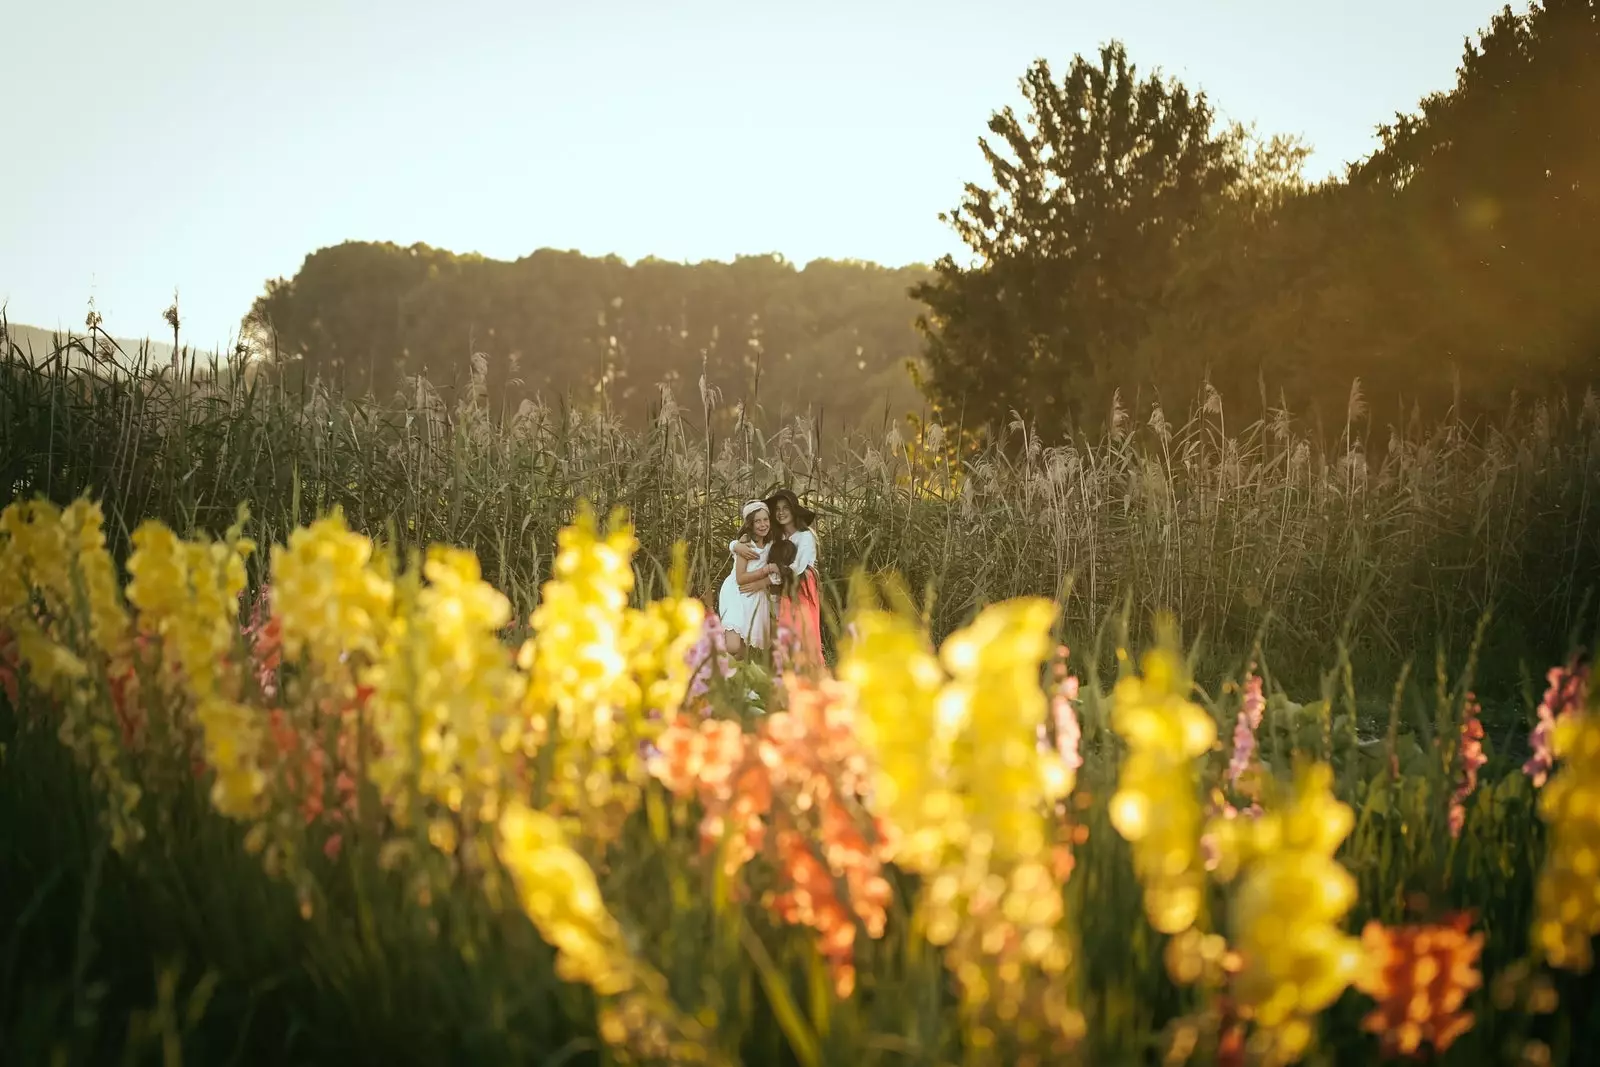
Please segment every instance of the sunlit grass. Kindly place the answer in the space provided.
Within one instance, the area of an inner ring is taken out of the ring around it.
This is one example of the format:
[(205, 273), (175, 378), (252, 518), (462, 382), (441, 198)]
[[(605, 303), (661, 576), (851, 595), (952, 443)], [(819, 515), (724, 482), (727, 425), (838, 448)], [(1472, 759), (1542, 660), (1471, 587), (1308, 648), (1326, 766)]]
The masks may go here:
[(87, 490), (104, 503), (113, 555), (123, 558), (133, 526), (147, 517), (220, 535), (244, 501), (252, 508), (251, 536), (268, 544), (337, 506), (356, 530), (390, 539), (401, 552), (439, 542), (473, 550), (487, 579), (510, 599), (516, 626), (527, 618), (578, 496), (630, 512), (640, 538), (640, 594), (660, 590), (674, 540), (688, 541), (692, 591), (713, 602), (741, 502), (780, 483), (794, 486), (819, 510), (825, 605), (837, 615), (852, 567), (898, 573), (926, 604), (934, 636), (949, 635), (982, 605), (1021, 595), (1057, 599), (1070, 630), (1088, 634), (1128, 603), (1137, 629), (1157, 610), (1171, 610), (1211, 671), (1237, 670), (1266, 620), (1279, 680), (1311, 693), (1338, 642), (1350, 648), (1370, 719), (1382, 720), (1391, 683), (1407, 660), (1426, 667), (1438, 651), (1459, 662), (1489, 611), (1478, 682), (1490, 733), (1507, 728), (1498, 709), (1524, 697), (1541, 664), (1564, 656), (1600, 570), (1600, 408), (1591, 396), (1567, 405), (1510, 406), (1499, 425), (1391, 421), (1355, 399), (1336, 427), (1271, 408), (1229, 411), (1214, 393), (1197, 399), (1181, 426), (1147, 404), (1071, 441), (1043, 442), (1018, 426), (992, 448), (956, 453), (957, 428), (885, 426), (882, 435), (839, 439), (805, 418), (766, 434), (730, 413), (714, 388), (663, 402), (650, 428), (628, 428), (598, 412), (556, 403), (505, 411), (472, 387), (453, 405), (421, 382), (399, 397), (344, 401), (319, 388), (284, 390), (247, 368), (205, 366), (68, 369), (65, 359), (24, 361), (15, 351), (0, 363), (0, 482), (12, 497), (42, 492), (62, 505)]

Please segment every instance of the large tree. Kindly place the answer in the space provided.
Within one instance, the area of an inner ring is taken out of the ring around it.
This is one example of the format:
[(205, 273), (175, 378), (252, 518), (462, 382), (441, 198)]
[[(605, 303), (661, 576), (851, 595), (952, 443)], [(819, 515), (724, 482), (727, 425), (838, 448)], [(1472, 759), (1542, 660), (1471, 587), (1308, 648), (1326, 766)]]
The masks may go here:
[[(1231, 403), (1252, 400), (1258, 380), (1296, 411), (1320, 413), (1331, 436), (1342, 430), (1353, 378), (1359, 378), (1378, 426), (1457, 412), (1471, 418), (1503, 409), (1509, 393), (1581, 395), (1600, 375), (1600, 240), (1600, 4), (1600, 0), (1548, 0), (1517, 15), (1505, 9), (1465, 49), (1455, 84), (1379, 130), (1379, 147), (1341, 179), (1301, 193), (1268, 173), (1246, 176), (1231, 201), (1249, 210), (1222, 210), (1181, 249), (1181, 263), (1129, 364), (1130, 371), (1186, 398), (1204, 373)], [(1261, 186), (1285, 190), (1254, 209)]]
[(1120, 42), (1101, 48), (1097, 62), (1077, 56), (1059, 83), (1045, 60), (1037, 60), (1020, 82), (1027, 110), (1021, 119), (1009, 105), (992, 116), (980, 145), (992, 172), (993, 185), (968, 184), (959, 207), (940, 217), (953, 226), (976, 260), (966, 267), (947, 255), (936, 264), (936, 276), (912, 291), (927, 307), (919, 323), (926, 337), (922, 382), (943, 418), (971, 426), (1004, 424), (1015, 411), (1047, 433), (1063, 433), (1075, 417), (1099, 415), (1117, 378), (1113, 361), (1136, 343), (1173, 269), (1175, 248), (1241, 175), (1240, 139), (1235, 131), (1218, 131), (1206, 98), (1158, 75), (1140, 78)]

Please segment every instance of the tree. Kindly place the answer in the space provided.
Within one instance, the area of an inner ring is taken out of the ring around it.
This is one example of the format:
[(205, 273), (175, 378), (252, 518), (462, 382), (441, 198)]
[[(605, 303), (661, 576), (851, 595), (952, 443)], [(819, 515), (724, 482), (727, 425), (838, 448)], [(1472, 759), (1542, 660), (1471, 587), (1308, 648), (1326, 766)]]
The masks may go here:
[(911, 291), (927, 308), (919, 323), (925, 337), (923, 383), (943, 420), (1002, 426), (1015, 410), (1048, 435), (1064, 432), (1076, 418), (1101, 414), (1116, 379), (1113, 359), (1136, 343), (1173, 267), (1175, 249), (1242, 175), (1238, 132), (1217, 133), (1207, 99), (1155, 74), (1140, 81), (1120, 42), (1101, 48), (1097, 65), (1078, 55), (1059, 84), (1046, 61), (1037, 60), (1020, 82), (1028, 114), (1021, 120), (1009, 106), (993, 115), (980, 145), (992, 172), (992, 187), (969, 184), (956, 211), (943, 215), (977, 259), (965, 268), (946, 255), (935, 266), (935, 277)]
[[(1393, 245), (1386, 258), (1409, 273), (1426, 304), (1424, 343), (1462, 371), (1466, 391), (1493, 395), (1512, 383), (1527, 391), (1553, 384), (1582, 390), (1600, 369), (1600, 317), (1593, 296), (1600, 273), (1600, 192), (1600, 1), (1546, 0), (1520, 15), (1502, 9), (1477, 42), (1467, 42), (1454, 88), (1425, 98), (1417, 110), (1380, 129), (1381, 149), (1351, 171), (1351, 187), (1369, 196), (1381, 226)], [(1380, 316), (1400, 322), (1416, 309), (1395, 306), (1397, 288), (1374, 289)]]

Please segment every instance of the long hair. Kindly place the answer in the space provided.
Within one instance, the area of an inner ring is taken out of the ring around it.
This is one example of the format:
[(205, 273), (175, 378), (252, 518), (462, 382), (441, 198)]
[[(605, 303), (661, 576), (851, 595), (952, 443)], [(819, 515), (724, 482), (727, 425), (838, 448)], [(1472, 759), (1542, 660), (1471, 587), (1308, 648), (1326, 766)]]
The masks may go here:
[(796, 530), (809, 530), (816, 517), (814, 511), (802, 505), (794, 492), (786, 487), (777, 490), (765, 499), (765, 503), (774, 526), (777, 527), (776, 504), (781, 500), (788, 504), (793, 524)]
[(778, 591), (781, 595), (788, 596), (793, 594), (795, 583), (795, 575), (793, 571), (793, 564), (797, 555), (797, 549), (794, 543), (787, 538), (780, 537), (774, 541), (767, 561), (777, 567), (780, 583)]

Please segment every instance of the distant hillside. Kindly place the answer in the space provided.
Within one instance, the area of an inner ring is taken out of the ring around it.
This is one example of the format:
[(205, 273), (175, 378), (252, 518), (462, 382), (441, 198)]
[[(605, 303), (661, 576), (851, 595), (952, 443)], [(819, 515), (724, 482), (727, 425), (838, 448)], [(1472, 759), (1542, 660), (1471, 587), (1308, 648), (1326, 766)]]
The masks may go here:
[(890, 268), (854, 261), (815, 261), (801, 268), (772, 255), (690, 265), (647, 259), (637, 263), (544, 249), (511, 263), (419, 246), (351, 242), (312, 253), (292, 279), (274, 281), (255, 303), (250, 331), (256, 344), (288, 373), (318, 378), (348, 392), (390, 395), (416, 374), (447, 390), (466, 382), (474, 352), (488, 356), (489, 397), (508, 411), (530, 397), (592, 403), (603, 395), (610, 408), (636, 424), (660, 401), (660, 383), (671, 385), (676, 402), (692, 416), (702, 409), (701, 376), (718, 392), (724, 414), (740, 403), (765, 421), (808, 410), (821, 416), (824, 431), (880, 423), (886, 407), (895, 417), (922, 406), (905, 366), (921, 352), (915, 324), (920, 307), (908, 290), (931, 273), (924, 267)]
[[(10, 322), (3, 325), (4, 335), (0, 337), (0, 355), (14, 349), (27, 359), (37, 364), (63, 351), (70, 365), (84, 365), (89, 357), (72, 342), (79, 342), (86, 348), (90, 347), (87, 331), (74, 331), (69, 335), (47, 329)], [(132, 366), (142, 359), (147, 365), (158, 366), (171, 364), (173, 348), (170, 343), (112, 338), (113, 343), (120, 352), (113, 358), (119, 363)]]

